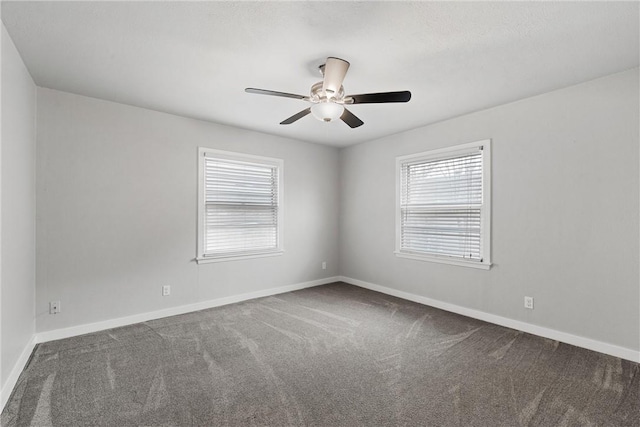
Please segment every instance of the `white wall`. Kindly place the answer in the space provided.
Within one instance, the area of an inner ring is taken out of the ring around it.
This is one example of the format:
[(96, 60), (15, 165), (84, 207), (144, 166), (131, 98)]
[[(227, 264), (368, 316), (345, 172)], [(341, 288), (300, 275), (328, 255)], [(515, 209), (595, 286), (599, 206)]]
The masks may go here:
[[(639, 238), (639, 105), (638, 68), (564, 89), (344, 149), (341, 153), (340, 273), (344, 276), (477, 310), (636, 350), (640, 349)], [(394, 255), (395, 156), (492, 138), (492, 256), (494, 264), (490, 271), (398, 258)], [(523, 309), (524, 295), (535, 297), (535, 310)]]
[[(338, 169), (338, 149), (292, 140), (46, 89), (38, 88), (37, 189), (37, 331), (45, 331), (115, 318), (333, 276), (337, 275)], [(197, 150), (200, 146), (284, 159), (284, 236), (285, 254), (281, 256), (197, 265), (194, 260), (196, 255), (197, 183)], [(48, 301), (61, 300), (62, 314), (47, 315)], [(172, 296), (161, 297), (161, 285), (171, 285)], [(327, 271), (321, 269), (321, 261), (328, 261)]]
[[(1, 344), (2, 358), (0, 371), (1, 383), (3, 389), (11, 372), (16, 367), (21, 355), (35, 333), (35, 313), (34, 309), (35, 293), (35, 165), (36, 149), (35, 142), (36, 88), (32, 79), (3, 24), (1, 49), (2, 69), (2, 97), (2, 122), (1, 191), (1, 272), (0, 276), (1, 290)], [(3, 393), (3, 402), (7, 396)]]
[[(330, 148), (45, 89), (38, 89), (38, 134), (37, 331), (46, 331), (322, 278), (341, 275), (524, 322), (636, 350), (640, 349), (639, 230), (638, 69), (337, 151)], [(394, 242), (395, 156), (487, 138), (493, 139), (493, 268), (489, 271), (396, 258), (393, 254)], [(195, 265), (196, 183), (198, 145), (285, 159), (285, 256), (203, 265)], [(55, 316), (47, 314), (49, 300), (62, 300), (63, 313)], [(534, 311), (523, 309), (523, 295), (537, 298)], [(162, 298), (159, 287), (164, 284), (172, 285), (172, 296)], [(328, 261), (328, 271), (319, 270), (322, 260)]]

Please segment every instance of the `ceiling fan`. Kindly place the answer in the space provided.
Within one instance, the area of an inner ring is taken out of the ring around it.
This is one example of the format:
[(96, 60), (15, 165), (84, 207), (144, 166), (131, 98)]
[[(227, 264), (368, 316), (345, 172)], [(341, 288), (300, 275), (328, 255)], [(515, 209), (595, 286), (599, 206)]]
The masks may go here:
[(276, 96), (297, 99), (310, 102), (311, 106), (282, 121), (281, 125), (291, 124), (309, 114), (324, 122), (330, 122), (339, 118), (351, 128), (356, 128), (365, 123), (348, 110), (345, 105), (373, 103), (389, 103), (408, 102), (411, 98), (411, 92), (405, 91), (374, 93), (355, 95), (346, 95), (342, 84), (350, 64), (345, 60), (334, 57), (328, 57), (325, 64), (318, 66), (324, 80), (312, 85), (309, 96), (300, 95), (255, 88), (245, 88), (246, 93)]

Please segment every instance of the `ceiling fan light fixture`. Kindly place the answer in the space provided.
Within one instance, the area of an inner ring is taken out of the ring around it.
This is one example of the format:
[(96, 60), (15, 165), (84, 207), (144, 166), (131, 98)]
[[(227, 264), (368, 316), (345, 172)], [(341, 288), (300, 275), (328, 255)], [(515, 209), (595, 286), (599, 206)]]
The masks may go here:
[(344, 106), (333, 102), (324, 101), (311, 105), (311, 112), (314, 117), (321, 121), (330, 122), (339, 118), (340, 118), (344, 111)]

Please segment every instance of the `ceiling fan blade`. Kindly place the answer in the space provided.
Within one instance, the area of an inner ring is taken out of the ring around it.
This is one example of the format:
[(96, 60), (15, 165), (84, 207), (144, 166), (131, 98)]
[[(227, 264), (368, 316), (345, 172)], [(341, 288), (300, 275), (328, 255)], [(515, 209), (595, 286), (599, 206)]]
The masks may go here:
[(339, 58), (329, 57), (324, 66), (324, 72), (323, 89), (329, 98), (333, 94), (337, 94), (339, 91), (348, 69), (350, 65), (350, 63)]
[(309, 114), (310, 114), (311, 110), (310, 108), (306, 108), (306, 109), (299, 112), (279, 123), (282, 125), (286, 125), (291, 124), (305, 116)]
[[(372, 93), (368, 94), (352, 95), (345, 97), (345, 103), (350, 104), (377, 103), (393, 103), (408, 102), (411, 98), (411, 91), (398, 91), (396, 92)], [(348, 101), (352, 100), (352, 102)]]
[(308, 99), (308, 97), (301, 95), (287, 93), (275, 91), (261, 89), (253, 88), (246, 88), (244, 92), (255, 94), (267, 95), (283, 97), (297, 99), (304, 100)]
[(360, 126), (364, 124), (364, 122), (362, 121), (356, 116), (347, 109), (345, 108), (343, 113), (340, 118), (345, 123), (352, 128), (355, 128)]

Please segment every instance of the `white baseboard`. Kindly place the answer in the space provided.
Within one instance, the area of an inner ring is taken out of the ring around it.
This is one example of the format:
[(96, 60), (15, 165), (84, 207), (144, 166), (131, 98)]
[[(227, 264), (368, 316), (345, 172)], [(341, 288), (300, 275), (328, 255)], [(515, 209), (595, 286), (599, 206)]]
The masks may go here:
[(16, 385), (20, 375), (24, 369), (33, 351), (36, 344), (36, 337), (34, 334), (24, 348), (0, 391), (0, 412), (3, 410), (13, 390)]
[(41, 343), (86, 334), (161, 318), (188, 313), (201, 310), (231, 304), (257, 298), (269, 296), (302, 289), (308, 288), (339, 281), (339, 277), (330, 277), (291, 285), (273, 288), (221, 298), (144, 313), (113, 319), (71, 327), (41, 332), (36, 334), (36, 343)]
[(635, 362), (640, 363), (640, 351), (635, 350), (575, 335), (492, 314), (436, 300), (426, 297), (347, 277), (339, 276), (340, 281), (364, 288), (444, 310), (480, 320), (518, 330), (535, 335), (606, 354)]
[(322, 279), (221, 298), (217, 299), (114, 319), (66, 328), (36, 333), (25, 347), (0, 392), (0, 408), (4, 408), (36, 344), (48, 341), (76, 336), (156, 319), (230, 304), (331, 283), (341, 281), (357, 286), (455, 313), (562, 342), (635, 362), (640, 362), (640, 352), (611, 344), (507, 318), (410, 293), (343, 276), (336, 276)]

